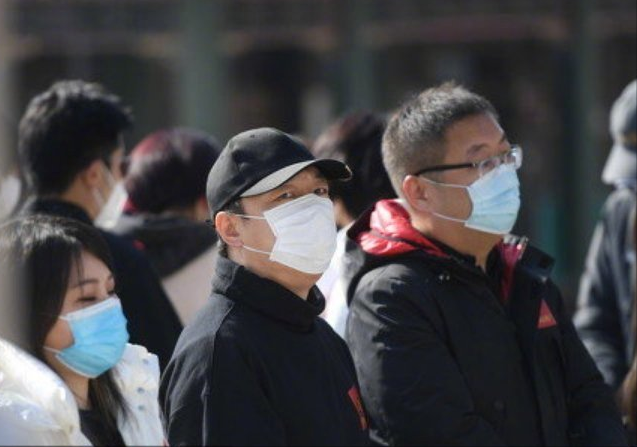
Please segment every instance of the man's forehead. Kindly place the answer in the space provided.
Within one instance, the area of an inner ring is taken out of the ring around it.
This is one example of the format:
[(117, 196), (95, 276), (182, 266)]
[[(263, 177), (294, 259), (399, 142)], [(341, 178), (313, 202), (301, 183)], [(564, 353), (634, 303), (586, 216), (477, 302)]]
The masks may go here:
[(445, 136), (445, 144), (447, 156), (453, 155), (460, 156), (474, 156), (488, 148), (501, 145), (508, 140), (505, 132), (496, 120), (490, 114), (483, 114), (465, 118), (455, 123), (447, 129)]

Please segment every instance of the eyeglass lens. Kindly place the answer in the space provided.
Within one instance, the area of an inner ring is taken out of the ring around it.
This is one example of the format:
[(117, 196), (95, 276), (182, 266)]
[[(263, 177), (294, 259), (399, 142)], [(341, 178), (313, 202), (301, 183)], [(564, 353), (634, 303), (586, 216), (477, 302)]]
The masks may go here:
[(488, 158), (479, 163), (478, 167), (480, 176), (486, 175), (489, 172), (503, 164), (507, 165), (510, 164), (514, 165), (515, 169), (519, 169), (522, 162), (522, 154), (520, 148), (515, 145), (513, 148), (505, 153)]

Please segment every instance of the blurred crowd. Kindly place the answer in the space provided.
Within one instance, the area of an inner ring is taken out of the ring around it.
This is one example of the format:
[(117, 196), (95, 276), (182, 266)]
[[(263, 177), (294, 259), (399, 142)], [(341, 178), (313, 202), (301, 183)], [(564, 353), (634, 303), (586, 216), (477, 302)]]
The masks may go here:
[(507, 134), (490, 100), (450, 82), (425, 89), (392, 112), (357, 111), (338, 118), (313, 141), (269, 127), (246, 130), (224, 143), (200, 130), (178, 127), (155, 130), (129, 149), (124, 142), (134, 118), (123, 100), (97, 83), (65, 79), (32, 98), (21, 118), (16, 156), (0, 166), (0, 445), (636, 445), (637, 385), (636, 193), (637, 185), (637, 80), (620, 92), (608, 119), (613, 142), (600, 180), (614, 187), (600, 214), (582, 274), (574, 318), (566, 312), (558, 285), (551, 278), (553, 259), (525, 237), (510, 235), (523, 202), (517, 171), (524, 168), (522, 148)]

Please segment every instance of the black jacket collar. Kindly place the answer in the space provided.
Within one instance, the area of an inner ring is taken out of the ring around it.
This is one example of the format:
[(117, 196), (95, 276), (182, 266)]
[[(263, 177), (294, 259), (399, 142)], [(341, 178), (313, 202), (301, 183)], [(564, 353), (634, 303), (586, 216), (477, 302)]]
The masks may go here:
[(86, 224), (93, 226), (93, 223), (90, 217), (86, 211), (80, 207), (72, 203), (56, 199), (44, 198), (34, 198), (27, 202), (21, 213), (22, 215), (42, 214), (69, 218), (80, 221)]
[(224, 257), (218, 256), (215, 272), (212, 283), (213, 293), (219, 293), (232, 300), (247, 306), (264, 315), (296, 330), (305, 332), (311, 330), (316, 318), (325, 308), (325, 300), (316, 286), (311, 289), (308, 298), (304, 300), (277, 283), (254, 274), (243, 267)]

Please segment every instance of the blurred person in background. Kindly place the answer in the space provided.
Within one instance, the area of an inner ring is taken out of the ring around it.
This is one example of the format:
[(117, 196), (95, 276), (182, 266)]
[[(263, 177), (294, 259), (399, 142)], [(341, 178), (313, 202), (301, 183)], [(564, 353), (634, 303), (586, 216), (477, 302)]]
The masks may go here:
[(159, 371), (157, 358), (141, 346), (127, 344), (126, 320), (115, 291), (117, 287), (108, 247), (97, 230), (76, 220), (40, 215), (13, 220), (0, 227), (0, 270), (11, 272), (23, 271), (26, 280), (19, 296), (26, 306), (26, 340), (23, 347), (29, 356), (10, 343), (0, 340), (0, 420), (6, 427), (0, 434), (0, 444), (91, 445), (162, 445), (164, 438), (157, 398)]
[(632, 320), (634, 301), (631, 291), (632, 266), (634, 262), (634, 251), (629, 250), (626, 242), (631, 230), (628, 225), (628, 217), (636, 202), (637, 172), (637, 106), (637, 79), (627, 86), (614, 104), (610, 114), (610, 129), (614, 142), (602, 175), (602, 181), (615, 187), (608, 197), (593, 235), (580, 284), (574, 323), (582, 339), (608, 384), (615, 389), (621, 385), (630, 367), (635, 351), (635, 339), (632, 329)]
[[(20, 278), (9, 275), (4, 271), (0, 271), (0, 337), (13, 341), (19, 340), (22, 334), (22, 313), (18, 300), (14, 298), (13, 287), (20, 283)], [(0, 224), (10, 217), (11, 214), (18, 204), (21, 193), (21, 183), (15, 165), (10, 154), (0, 148)]]
[(144, 252), (157, 272), (168, 295), (183, 324), (189, 323), (210, 296), (210, 279), (214, 264), (216, 235), (205, 222), (208, 218), (208, 207), (205, 194), (207, 176), (222, 149), (212, 137), (201, 132), (185, 129), (173, 129), (154, 132), (142, 140), (132, 151), (127, 164), (124, 183), (128, 198), (123, 212), (112, 231), (134, 239), (136, 246)]
[[(123, 192), (121, 166), (124, 155), (123, 132), (131, 126), (131, 115), (118, 98), (99, 85), (77, 80), (58, 82), (31, 100), (20, 122), (18, 144), (19, 160), (33, 196), (27, 202), (21, 214), (45, 214), (69, 217), (91, 225), (96, 222), (112, 220), (113, 216), (108, 215), (117, 209)], [(133, 246), (132, 241), (104, 230), (100, 230), (108, 245), (113, 256), (115, 272), (118, 278), (119, 292), (124, 312), (128, 319), (131, 341), (146, 347), (158, 356), (163, 367), (169, 359), (182, 327), (179, 319), (148, 260)]]
[[(637, 445), (637, 353), (633, 352), (633, 357), (631, 366), (621, 386), (618, 391), (618, 398), (620, 406), (624, 416), (624, 421), (627, 428), (629, 440), (633, 446)], [(630, 292), (633, 298), (633, 305), (631, 321), (631, 334), (634, 341), (637, 337), (637, 262), (635, 262), (635, 254), (637, 250), (637, 205), (634, 205), (629, 217), (628, 229), (629, 233), (626, 239), (627, 246), (626, 251), (631, 259), (630, 280)]]
[(22, 189), (21, 181), (16, 167), (13, 167), (5, 172), (0, 172), (0, 222), (8, 218), (13, 212), (18, 204), (21, 195)]
[(347, 182), (336, 182), (330, 186), (330, 195), (334, 203), (335, 217), (339, 231), (337, 237), (337, 247), (330, 266), (317, 284), (326, 299), (326, 309), (322, 316), (341, 337), (345, 337), (345, 327), (348, 309), (346, 299), (347, 277), (347, 268), (345, 255), (346, 232), (357, 217), (380, 199), (394, 198), (395, 194), (382, 162), (381, 146), (383, 133), (385, 128), (385, 119), (380, 115), (366, 111), (345, 115), (325, 130), (317, 139), (311, 151), (318, 159), (336, 159), (348, 165), (352, 171), (352, 179)]
[(329, 180), (346, 180), (352, 175), (346, 165), (336, 160), (316, 160), (305, 146), (293, 137), (275, 129), (263, 128), (244, 132), (231, 138), (210, 172), (207, 185), (207, 197), (211, 215), (221, 243), (212, 280), (213, 291), (206, 306), (184, 330), (161, 382), (160, 393), (170, 443), (175, 445), (359, 445), (368, 443), (366, 414), (360, 400), (354, 366), (345, 342), (319, 316), (326, 302), (315, 284), (330, 263), (336, 244), (336, 228), (332, 203), (329, 197)]
[(517, 170), (522, 166), (522, 148), (512, 145), (499, 123), (497, 112), (488, 100), (452, 83), (426, 90), (403, 105), (390, 120), (383, 138), (383, 161), (400, 200), (383, 200), (354, 223), (347, 236), (356, 244), (348, 253), (358, 270), (349, 289), (351, 302), (346, 334), (360, 380), (362, 395), (370, 416), (370, 434), (373, 441), (381, 445), (621, 445), (627, 444), (615, 401), (566, 314), (560, 293), (550, 278), (553, 260), (523, 239), (509, 234), (514, 227), (521, 203)]

